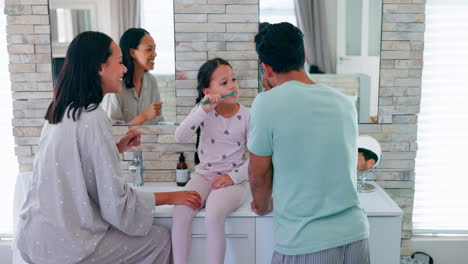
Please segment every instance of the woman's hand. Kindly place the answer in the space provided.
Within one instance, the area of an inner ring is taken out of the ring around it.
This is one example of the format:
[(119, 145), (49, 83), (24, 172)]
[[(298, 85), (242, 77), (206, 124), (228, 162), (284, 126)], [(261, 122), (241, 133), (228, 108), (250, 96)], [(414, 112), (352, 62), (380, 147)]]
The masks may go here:
[(209, 95), (205, 95), (205, 97), (200, 101), (202, 102), (206, 101), (210, 101), (210, 103), (206, 104), (205, 105), (201, 104), (202, 109), (207, 113), (211, 112), (217, 105), (220, 102), (222, 102), (223, 98), (220, 97), (222, 96), (215, 94), (207, 94)]
[(224, 175), (218, 177), (214, 180), (211, 183), (211, 187), (214, 189), (218, 189), (226, 187), (234, 184), (233, 180), (232, 179), (228, 174), (224, 174)]
[(139, 146), (141, 144), (140, 140), (141, 138), (141, 134), (135, 129), (131, 129), (127, 131), (127, 133), (119, 140), (120, 141), (116, 144), (119, 151), (120, 152), (124, 152), (131, 148), (135, 146)]
[(201, 197), (198, 192), (194, 191), (180, 191), (176, 192), (173, 192), (172, 195), (171, 199), (170, 204), (179, 205), (185, 205), (193, 209), (194, 210), (199, 210), (201, 207)]
[(146, 121), (152, 119), (157, 116), (159, 116), (161, 115), (162, 107), (163, 102), (159, 102), (157, 103), (153, 103), (148, 106), (141, 114), (144, 120)]

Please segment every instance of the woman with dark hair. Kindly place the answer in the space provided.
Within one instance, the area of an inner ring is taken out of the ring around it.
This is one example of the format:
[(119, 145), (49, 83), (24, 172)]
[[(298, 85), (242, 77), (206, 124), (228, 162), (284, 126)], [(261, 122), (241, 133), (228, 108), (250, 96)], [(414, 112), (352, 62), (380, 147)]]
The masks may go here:
[(155, 124), (164, 119), (161, 115), (162, 105), (156, 79), (149, 71), (154, 69), (154, 60), (157, 55), (155, 50), (156, 45), (153, 39), (145, 29), (139, 28), (129, 28), (122, 36), (119, 43), (123, 56), (123, 63), (128, 69), (124, 76), (124, 88), (120, 93), (107, 95), (104, 99), (103, 106), (113, 123), (144, 124)]
[(53, 98), (45, 116), (46, 120), (33, 166), (32, 178), (25, 201), (19, 214), (16, 242), (23, 258), (29, 263), (169, 263), (171, 256), (171, 245), (169, 232), (161, 226), (152, 225), (154, 206), (164, 204), (184, 204), (195, 209), (200, 207), (200, 198), (197, 192), (147, 193), (132, 189), (125, 182), (120, 170), (118, 153), (140, 144), (140, 134), (134, 130), (130, 130), (116, 145), (113, 139), (111, 123), (105, 113), (99, 106), (105, 94), (119, 92), (122, 84), (122, 77), (126, 70), (121, 61), (121, 50), (107, 35), (97, 32), (84, 32), (75, 37), (69, 46), (63, 68), (58, 79)]

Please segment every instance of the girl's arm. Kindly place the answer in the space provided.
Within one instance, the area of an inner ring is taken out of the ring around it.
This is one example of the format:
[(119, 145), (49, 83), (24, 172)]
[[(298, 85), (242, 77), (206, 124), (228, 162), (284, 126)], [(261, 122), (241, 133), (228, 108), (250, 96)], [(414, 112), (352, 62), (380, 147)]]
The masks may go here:
[(176, 141), (182, 143), (188, 143), (191, 139), (195, 133), (201, 122), (207, 118), (208, 113), (204, 111), (199, 104), (194, 107), (190, 113), (181, 123), (176, 129), (175, 134)]
[(243, 182), (247, 180), (248, 178), (248, 165), (249, 161), (245, 160), (244, 164), (228, 173), (218, 177), (216, 177), (216, 179), (211, 182), (211, 186), (213, 189), (217, 189), (226, 187), (232, 185), (238, 184)]
[(233, 180), (234, 184), (238, 184), (248, 180), (248, 173), (249, 159), (248, 159), (238, 168), (236, 168), (228, 174), (231, 178)]
[[(240, 182), (247, 181), (249, 178), (248, 171), (249, 163), (249, 159), (246, 159), (244, 163), (238, 168), (236, 168), (228, 174), (231, 178), (235, 184), (242, 183)], [(250, 114), (248, 111), (245, 120), (245, 132), (246, 142), (245, 144), (247, 145), (249, 133), (250, 125)]]
[(185, 142), (189, 142), (192, 137), (195, 133), (201, 122), (207, 118), (209, 113), (214, 110), (218, 103), (223, 101), (220, 95), (214, 94), (208, 94), (210, 95), (205, 95), (201, 102), (208, 101), (210, 102), (208, 104), (204, 104), (200, 103), (195, 106), (190, 113), (182, 122), (176, 130), (175, 135), (176, 141), (183, 143)]

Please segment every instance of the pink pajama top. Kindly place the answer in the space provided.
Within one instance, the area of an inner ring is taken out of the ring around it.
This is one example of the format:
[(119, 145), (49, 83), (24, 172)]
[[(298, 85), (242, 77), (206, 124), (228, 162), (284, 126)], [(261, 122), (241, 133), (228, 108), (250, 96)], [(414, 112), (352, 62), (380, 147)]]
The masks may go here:
[(192, 110), (175, 131), (175, 137), (178, 142), (190, 142), (198, 127), (201, 129), (200, 142), (197, 151), (201, 162), (196, 166), (195, 171), (200, 174), (206, 177), (213, 178), (227, 173), (232, 179), (235, 185), (248, 179), (248, 160), (244, 159), (244, 154), (247, 149), (246, 145), (249, 132), (250, 113), (247, 107), (240, 105), (239, 111), (230, 118), (223, 117), (214, 110), (207, 114), (198, 104)]

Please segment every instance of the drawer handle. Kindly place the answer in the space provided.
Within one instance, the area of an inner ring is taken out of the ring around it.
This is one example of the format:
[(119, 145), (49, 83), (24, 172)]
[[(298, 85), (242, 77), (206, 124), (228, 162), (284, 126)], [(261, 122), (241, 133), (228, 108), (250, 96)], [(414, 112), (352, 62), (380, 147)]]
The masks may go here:
[[(228, 234), (227, 233), (226, 238), (248, 238), (248, 235), (246, 234)], [(205, 234), (192, 234), (192, 238), (205, 238), (208, 236)]]

